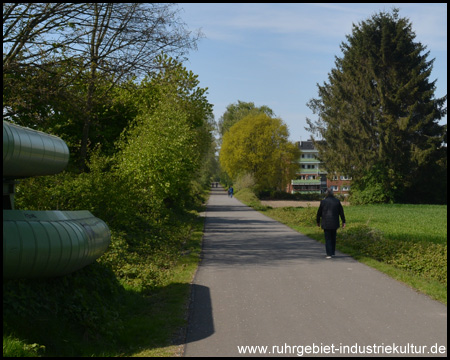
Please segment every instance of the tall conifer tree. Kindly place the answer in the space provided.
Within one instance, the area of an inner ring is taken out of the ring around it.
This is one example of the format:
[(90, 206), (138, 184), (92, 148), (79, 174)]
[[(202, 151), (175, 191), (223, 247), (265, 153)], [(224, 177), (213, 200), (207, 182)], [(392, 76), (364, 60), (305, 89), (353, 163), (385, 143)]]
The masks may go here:
[[(439, 121), (446, 113), (446, 96), (437, 100), (434, 96), (436, 80), (429, 81), (434, 59), (429, 61), (425, 46), (415, 40), (415, 34), (408, 19), (399, 17), (398, 9), (393, 9), (392, 13), (381, 12), (353, 27), (352, 35), (346, 35), (347, 41), (341, 44), (342, 58), (336, 57), (335, 67), (329, 75), (329, 82), (318, 86), (320, 96), (307, 104), (320, 117), (315, 121), (307, 120), (310, 132), (324, 141), (314, 141), (329, 172), (343, 172), (353, 177), (353, 193), (363, 202), (394, 202), (401, 201), (424, 202), (436, 202), (438, 197), (446, 199), (446, 125), (440, 125)], [(433, 191), (416, 191), (425, 186)]]

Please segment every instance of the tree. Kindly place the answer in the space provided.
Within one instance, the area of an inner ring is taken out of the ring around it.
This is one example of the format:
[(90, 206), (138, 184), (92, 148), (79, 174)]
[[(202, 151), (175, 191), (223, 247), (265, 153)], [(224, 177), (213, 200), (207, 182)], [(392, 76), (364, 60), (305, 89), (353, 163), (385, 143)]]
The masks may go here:
[(275, 189), (284, 190), (287, 183), (293, 176), (298, 168), (299, 149), (292, 143), (288, 141), (289, 133), (287, 126), (281, 119), (271, 117), (262, 113), (248, 115), (232, 126), (224, 135), (219, 157), (220, 164), (234, 181), (240, 176), (248, 174), (252, 175), (256, 183), (257, 190)]
[[(98, 113), (94, 110), (105, 102), (114, 86), (135, 76), (142, 76), (153, 69), (155, 57), (164, 52), (178, 58), (183, 58), (189, 49), (195, 48), (196, 42), (200, 34), (193, 35), (185, 29), (173, 8), (174, 4), (151, 3), (90, 3), (77, 5), (31, 4), (5, 4), (3, 10), (4, 30), (3, 34), (4, 46), (7, 50), (4, 56), (4, 74), (14, 74), (6, 86), (19, 88), (27, 83), (14, 81), (25, 67), (48, 71), (55, 71), (60, 63), (69, 59), (78, 67), (74, 77), (61, 79), (69, 80), (60, 87), (71, 85), (74, 78), (85, 85), (82, 112), (79, 120), (82, 124), (82, 132), (80, 142), (80, 170), (85, 169), (92, 127), (98, 127), (99, 122)], [(9, 115), (14, 115), (13, 102), (10, 98), (5, 107), (11, 110)], [(103, 86), (106, 78), (111, 82), (109, 87)]]
[(218, 124), (219, 128), (219, 133), (221, 137), (237, 122), (247, 115), (252, 114), (263, 113), (273, 118), (274, 113), (269, 107), (264, 105), (260, 107), (256, 107), (253, 102), (245, 102), (238, 100), (237, 104), (232, 104), (228, 105), (226, 110), (219, 120)]
[(67, 26), (73, 29), (73, 21), (85, 11), (89, 4), (59, 3), (3, 3), (3, 74), (10, 72), (12, 68), (20, 66), (38, 67), (53, 58), (54, 54), (59, 52), (74, 39), (69, 36), (63, 36), (63, 32)]
[(136, 93), (135, 101), (139, 103), (140, 112), (135, 121), (122, 136), (117, 157), (117, 173), (127, 183), (133, 184), (132, 188), (136, 191), (135, 202), (150, 205), (148, 211), (156, 213), (168, 208), (182, 208), (192, 195), (193, 182), (201, 177), (200, 172), (212, 145), (212, 107), (206, 99), (206, 89), (198, 87), (198, 77), (175, 60), (166, 56), (161, 56), (156, 59), (160, 70), (142, 81), (140, 93)]
[[(320, 141), (313, 140), (328, 171), (343, 172), (353, 177), (352, 190), (356, 193), (370, 191), (379, 202), (408, 201), (407, 194), (418, 186), (432, 187), (430, 173), (424, 183), (417, 181), (424, 178), (421, 174), (424, 168), (439, 167), (446, 154), (446, 126), (439, 125), (438, 121), (446, 114), (445, 104), (447, 96), (435, 100), (434, 95), (436, 81), (429, 82), (429, 78), (434, 60), (428, 61), (429, 52), (424, 53), (426, 46), (414, 41), (415, 35), (408, 19), (399, 17), (398, 10), (394, 9), (392, 14), (381, 12), (353, 27), (353, 33), (347, 36), (347, 42), (341, 44), (342, 58), (336, 57), (335, 67), (329, 75), (329, 82), (319, 86), (319, 97), (310, 101), (308, 105), (319, 118), (314, 122), (308, 119), (308, 131), (321, 137)], [(446, 183), (446, 177), (435, 182)]]
[(74, 19), (87, 9), (88, 4), (40, 3), (3, 3), (3, 117), (16, 122), (21, 125), (45, 130), (45, 120), (52, 111), (52, 103), (57, 99), (65, 98), (66, 89), (74, 80), (80, 71), (73, 72), (73, 68), (81, 65), (73, 58), (66, 56), (65, 49), (73, 39), (63, 33), (71, 34), (66, 28), (72, 29)]
[(87, 61), (88, 70), (86, 76), (87, 91), (86, 98), (86, 112), (83, 125), (83, 132), (81, 140), (80, 155), (82, 160), (87, 158), (90, 128), (96, 121), (95, 115), (92, 110), (96, 101), (100, 101), (107, 96), (108, 92), (101, 94), (96, 93), (98, 73), (113, 74), (113, 82), (119, 82), (125, 77), (144, 74), (153, 68), (155, 57), (164, 51), (174, 56), (183, 56), (188, 49), (195, 45), (195, 39), (191, 39), (190, 34), (180, 24), (175, 12), (170, 10), (173, 4), (147, 3), (92, 3), (92, 7), (87, 15), (87, 22), (83, 22), (75, 32), (76, 38), (74, 45), (82, 49), (82, 55)]
[[(81, 173), (70, 171), (55, 175), (23, 179), (17, 187), (18, 203), (22, 208), (57, 209), (66, 210), (87, 209), (116, 229), (142, 226), (146, 229), (161, 225), (174, 214), (187, 209), (195, 203), (201, 192), (210, 182), (207, 164), (213, 147), (212, 126), (212, 105), (206, 101), (206, 89), (198, 88), (198, 77), (171, 58), (159, 56), (155, 66), (161, 70), (152, 74), (138, 84), (132, 83), (114, 88), (111, 108), (108, 112), (115, 123), (123, 121), (114, 117), (122, 115), (131, 119), (113, 144), (108, 142), (108, 151), (104, 151), (105, 142), (101, 143), (101, 152), (97, 146), (91, 152), (88, 163), (89, 171)], [(115, 132), (119, 129), (112, 129), (104, 129)]]

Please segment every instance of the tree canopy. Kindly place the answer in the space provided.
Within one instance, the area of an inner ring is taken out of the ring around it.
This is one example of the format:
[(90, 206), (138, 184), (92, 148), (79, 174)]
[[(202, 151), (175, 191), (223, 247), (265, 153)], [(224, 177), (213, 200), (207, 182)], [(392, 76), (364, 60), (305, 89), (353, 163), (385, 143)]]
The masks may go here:
[(61, 137), (69, 145), (70, 161), (65, 172), (54, 176), (25, 179), (16, 187), (17, 206), (44, 209), (88, 209), (114, 227), (127, 227), (141, 219), (144, 224), (163, 221), (167, 214), (186, 208), (198, 197), (204, 187), (209, 187), (215, 147), (212, 134), (214, 127), (212, 108), (206, 97), (207, 89), (200, 86), (196, 75), (186, 69), (180, 60), (195, 46), (198, 36), (186, 30), (173, 4), (123, 3), (82, 3), (78, 4), (6, 3), (3, 7), (3, 38), (4, 42), (3, 67), (3, 116), (5, 120)]
[[(200, 177), (199, 172), (204, 161), (214, 152), (212, 136), (213, 127), (212, 120), (212, 107), (206, 99), (206, 89), (199, 87), (198, 77), (171, 58), (161, 56), (157, 60), (163, 70), (142, 82), (139, 95), (136, 100), (141, 111), (133, 123), (122, 136), (117, 157), (118, 174), (128, 182), (133, 182), (140, 193), (137, 197), (141, 199), (146, 198), (155, 209), (162, 206), (181, 207), (191, 194), (192, 182)], [(209, 185), (209, 177), (204, 181)]]
[(272, 117), (274, 116), (274, 111), (265, 105), (257, 108), (253, 102), (246, 102), (238, 100), (239, 102), (228, 105), (224, 113), (218, 121), (219, 133), (222, 137), (233, 125), (247, 115), (252, 114), (262, 113)]
[(292, 179), (298, 167), (299, 149), (288, 140), (289, 132), (286, 124), (279, 118), (273, 118), (263, 113), (249, 114), (233, 125), (224, 135), (219, 157), (220, 163), (230, 177), (234, 179), (249, 174), (253, 176), (258, 190), (275, 189), (284, 190), (287, 182)]
[(63, 113), (75, 114), (69, 121), (80, 131), (81, 137), (74, 151), (80, 170), (85, 171), (89, 151), (95, 143), (96, 135), (104, 131), (105, 110), (111, 106), (110, 99), (114, 87), (138, 77), (142, 79), (145, 75), (155, 69), (155, 58), (163, 52), (179, 60), (183, 60), (189, 50), (195, 48), (197, 39), (202, 35), (188, 31), (178, 16), (178, 11), (173, 4), (141, 3), (85, 3), (69, 4), (37, 3), (4, 3), (3, 8), (3, 83), (4, 87), (3, 116), (23, 125), (46, 130), (52, 127), (52, 118)]
[(447, 112), (445, 105), (447, 97), (435, 99), (434, 94), (436, 81), (429, 80), (434, 60), (427, 60), (429, 53), (424, 45), (415, 41), (415, 34), (408, 19), (399, 17), (399, 10), (395, 9), (390, 13), (381, 12), (353, 27), (353, 31), (341, 45), (342, 57), (336, 57), (335, 68), (329, 73), (328, 82), (318, 86), (319, 97), (310, 101), (308, 105), (319, 118), (315, 121), (307, 119), (309, 130), (328, 171), (343, 172), (353, 177), (352, 189), (355, 196), (359, 194), (361, 201), (393, 202), (400, 201), (434, 202), (439, 198), (446, 198), (446, 125), (440, 125), (439, 121)]

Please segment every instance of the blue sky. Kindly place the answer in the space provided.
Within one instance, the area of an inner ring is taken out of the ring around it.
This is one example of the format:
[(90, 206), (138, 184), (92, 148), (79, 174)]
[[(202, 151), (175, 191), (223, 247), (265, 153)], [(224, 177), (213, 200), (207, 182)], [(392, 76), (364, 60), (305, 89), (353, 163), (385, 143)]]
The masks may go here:
[[(205, 36), (198, 43), (198, 50), (189, 53), (189, 60), (183, 64), (199, 77), (200, 87), (208, 87), (208, 100), (214, 107), (215, 121), (219, 120), (228, 105), (239, 101), (254, 102), (256, 106), (268, 105), (288, 126), (291, 141), (309, 140), (310, 133), (305, 130), (306, 118), (315, 119), (316, 115), (307, 107), (307, 101), (318, 96), (317, 85), (328, 80), (328, 74), (335, 66), (335, 56), (341, 57), (340, 45), (352, 31), (352, 24), (357, 24), (382, 11), (390, 12), (394, 6), (399, 8), (401, 17), (409, 18), (417, 38), (430, 52), (428, 60), (435, 58), (431, 81), (437, 79), (435, 97), (439, 98), (447, 94), (447, 3), (365, 3), (361, 4), (319, 3), (306, 4), (300, 3), (274, 4), (268, 3), (179, 3), (179, 15), (189, 30), (201, 29)], [(446, 117), (440, 123), (447, 123)]]

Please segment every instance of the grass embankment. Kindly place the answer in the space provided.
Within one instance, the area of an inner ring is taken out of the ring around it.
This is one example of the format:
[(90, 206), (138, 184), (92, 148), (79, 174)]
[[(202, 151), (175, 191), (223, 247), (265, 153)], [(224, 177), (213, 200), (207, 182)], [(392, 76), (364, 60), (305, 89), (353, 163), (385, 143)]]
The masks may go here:
[[(351, 256), (357, 260), (379, 270), (440, 302), (447, 303), (447, 205), (425, 205), (387, 204), (385, 205), (371, 205), (349, 206), (344, 207), (347, 223), (345, 229), (339, 229), (337, 237), (337, 249)], [(293, 229), (323, 243), (324, 239), (323, 232), (316, 224), (316, 218), (317, 208), (310, 207), (304, 208), (273, 208), (262, 206), (256, 196), (247, 189), (244, 189), (235, 196), (243, 202), (270, 217), (287, 225)]]
[(203, 232), (203, 218), (197, 215), (201, 208), (179, 216), (171, 225), (167, 225), (157, 235), (144, 230), (131, 233), (112, 231), (112, 242), (108, 251), (94, 263), (68, 276), (42, 280), (10, 280), (3, 283), (3, 357), (42, 356), (60, 356), (64, 357), (97, 356), (179, 356), (183, 348), (191, 281), (198, 266)]

